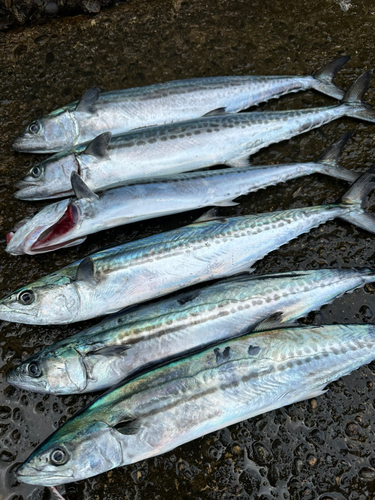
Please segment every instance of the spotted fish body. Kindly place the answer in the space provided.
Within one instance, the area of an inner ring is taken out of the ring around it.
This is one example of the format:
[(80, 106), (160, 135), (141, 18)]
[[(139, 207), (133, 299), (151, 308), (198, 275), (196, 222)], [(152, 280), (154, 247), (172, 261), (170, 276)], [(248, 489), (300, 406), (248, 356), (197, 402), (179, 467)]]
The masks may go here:
[(229, 218), (218, 218), (199, 222), (171, 231), (103, 250), (70, 265), (20, 289), (0, 300), (0, 318), (4, 320), (36, 324), (52, 324), (69, 323), (116, 312), (127, 306), (165, 295), (188, 286), (248, 271), (252, 264), (289, 241), (334, 218), (342, 218), (374, 234), (375, 224), (373, 217), (362, 209), (361, 205), (366, 195), (375, 185), (375, 166), (359, 178), (344, 196), (339, 204), (318, 206), (257, 215), (252, 215)]
[(107, 190), (98, 196), (92, 192), (77, 174), (72, 174), (71, 182), (78, 198), (63, 200), (47, 206), (17, 229), (15, 233), (9, 233), (6, 251), (14, 255), (27, 254), (37, 254), (81, 243), (89, 234), (120, 225), (208, 206), (226, 206), (235, 205), (233, 199), (252, 191), (294, 178), (318, 172), (353, 182), (360, 176), (356, 173), (347, 170), (337, 165), (337, 158), (351, 134), (347, 133), (326, 149), (320, 157), (314, 162), (277, 165), (251, 166), (235, 169), (225, 169), (188, 173), (150, 179)]
[(217, 430), (274, 409), (323, 394), (328, 383), (375, 359), (375, 329), (373, 325), (333, 325), (320, 327), (290, 328), (253, 334), (223, 343), (197, 354), (148, 372), (106, 393), (95, 402), (66, 423), (39, 446), (19, 469), (17, 475), (20, 481), (33, 484), (54, 485), (83, 479), (119, 466), (130, 464), (162, 454), (182, 444)]
[(369, 74), (364, 74), (351, 87), (340, 104), (333, 106), (290, 111), (258, 112), (212, 116), (183, 122), (141, 129), (111, 138), (106, 133), (98, 137), (92, 142), (56, 155), (30, 170), (26, 177), (16, 185), (20, 190), (14, 195), (21, 199), (39, 199), (64, 196), (72, 194), (71, 181), (71, 172), (77, 172), (93, 192), (124, 184), (132, 180), (191, 171), (217, 164), (223, 164), (235, 167), (248, 166), (248, 156), (270, 144), (281, 141), (323, 125), (344, 116), (349, 116), (375, 122), (375, 112), (369, 105), (362, 103), (357, 94), (364, 93), (369, 83)]
[(305, 271), (255, 277), (244, 276), (220, 282), (209, 287), (182, 294), (174, 298), (136, 308), (134, 311), (121, 313), (79, 333), (45, 348), (8, 373), (6, 381), (20, 388), (44, 393), (65, 394), (83, 393), (109, 388), (135, 372), (157, 363), (161, 363), (173, 357), (181, 357), (193, 351), (245, 334), (256, 328), (262, 330), (284, 325), (331, 301), (336, 297), (374, 280), (374, 271), (367, 269)]
[(175, 81), (119, 91), (101, 92), (94, 88), (85, 93), (81, 100), (69, 104), (30, 124), (13, 143), (13, 147), (16, 151), (47, 153), (61, 150), (93, 139), (99, 134), (109, 130), (116, 134), (123, 133), (131, 129), (180, 121), (199, 117), (219, 108), (228, 113), (236, 112), (272, 98), (276, 98), (287, 93), (310, 89), (314, 89), (338, 99), (342, 99), (344, 92), (332, 83), (332, 78), (350, 57), (342, 57), (328, 64), (312, 76), (235, 76), (200, 78)]

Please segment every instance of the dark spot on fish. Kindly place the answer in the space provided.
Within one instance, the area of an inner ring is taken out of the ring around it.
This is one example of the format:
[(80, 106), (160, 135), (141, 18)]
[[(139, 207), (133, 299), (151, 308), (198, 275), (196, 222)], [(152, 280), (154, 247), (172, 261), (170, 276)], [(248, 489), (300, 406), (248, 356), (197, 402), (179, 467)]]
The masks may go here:
[(257, 355), (260, 351), (260, 347), (258, 346), (256, 346), (250, 345), (248, 349), (248, 355), (252, 356)]
[(231, 357), (230, 348), (231, 347), (227, 346), (222, 353), (221, 353), (219, 348), (215, 348), (214, 351), (216, 358), (216, 363), (218, 364), (224, 361), (228, 361), (230, 358)]

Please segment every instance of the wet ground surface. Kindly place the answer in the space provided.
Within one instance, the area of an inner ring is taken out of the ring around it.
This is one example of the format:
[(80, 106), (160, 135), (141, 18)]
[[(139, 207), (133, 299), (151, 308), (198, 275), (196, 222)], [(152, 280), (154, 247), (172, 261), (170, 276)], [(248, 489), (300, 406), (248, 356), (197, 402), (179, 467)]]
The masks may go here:
[[(373, 51), (375, 12), (372, 2), (318, 1), (188, 1), (135, 1), (104, 11), (94, 18), (82, 16), (56, 20), (42, 26), (28, 27), (0, 34), (0, 267), (1, 296), (104, 246), (138, 238), (189, 223), (203, 212), (195, 212), (141, 223), (91, 236), (79, 247), (39, 256), (13, 257), (4, 252), (6, 234), (17, 221), (41, 208), (43, 203), (23, 203), (13, 198), (13, 185), (39, 157), (12, 153), (11, 142), (28, 121), (79, 97), (86, 89), (97, 85), (106, 90), (138, 86), (180, 78), (222, 75), (269, 74), (308, 74), (339, 55), (352, 55), (352, 59), (336, 78), (344, 88), (364, 71), (375, 66)], [(233, 499), (366, 499), (375, 496), (374, 405), (375, 362), (331, 385), (324, 396), (266, 414), (199, 439), (162, 456), (66, 486), (65, 495), (68, 500), (89, 499)], [(44, 489), (18, 484), (12, 472), (44, 438), (93, 397), (58, 397), (34, 394), (12, 388), (4, 380), (8, 369), (46, 345), (82, 329), (92, 321), (71, 326), (36, 327), (0, 322), (0, 500), (47, 499), (49, 494)], [(257, 265), (256, 273), (343, 266), (348, 267), (373, 266), (375, 247), (372, 236), (343, 222), (335, 221), (310, 232), (271, 254)], [(354, 128), (355, 134), (342, 155), (342, 166), (363, 172), (373, 164), (375, 127), (349, 119), (342, 119), (323, 128), (264, 150), (253, 157), (252, 163), (273, 163), (313, 159), (344, 132)], [(347, 189), (345, 182), (314, 175), (244, 197), (238, 207), (219, 210), (224, 215), (245, 214), (278, 210), (336, 201)], [(308, 317), (308, 323), (354, 323), (373, 322), (375, 285), (345, 296)], [(288, 109), (328, 104), (334, 101), (311, 92), (291, 96), (262, 105), (260, 109)], [(375, 105), (375, 81), (368, 92), (368, 100)], [(374, 193), (369, 196), (369, 206), (375, 203)]]

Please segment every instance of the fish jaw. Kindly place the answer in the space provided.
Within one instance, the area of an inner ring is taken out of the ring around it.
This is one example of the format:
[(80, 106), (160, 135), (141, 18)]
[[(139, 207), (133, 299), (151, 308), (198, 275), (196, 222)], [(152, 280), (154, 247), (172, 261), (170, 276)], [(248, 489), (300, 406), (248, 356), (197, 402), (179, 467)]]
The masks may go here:
[(40, 280), (18, 290), (0, 300), (0, 319), (6, 321), (29, 324), (38, 324), (42, 325), (55, 324), (63, 324), (71, 322), (79, 315), (81, 302), (79, 292), (75, 282), (66, 277), (57, 277), (56, 283), (50, 283), (47, 276), (45, 281)]
[[(72, 212), (71, 219), (77, 219), (77, 210), (70, 200), (65, 200), (49, 205), (36, 214), (33, 218), (29, 220), (11, 235), (5, 251), (13, 255), (32, 254), (40, 253), (40, 251), (33, 251), (33, 245), (40, 246), (40, 240), (46, 238), (45, 234), (55, 226), (61, 223), (62, 219), (67, 218), (66, 214)], [(70, 227), (74, 227), (76, 220), (72, 220), (69, 225)], [(68, 224), (66, 222), (65, 226), (68, 230)]]
[(79, 164), (74, 153), (68, 152), (65, 154), (57, 154), (35, 166), (30, 169), (24, 178), (17, 182), (15, 186), (18, 190), (14, 195), (16, 199), (27, 200), (39, 200), (53, 198), (59, 198), (68, 196), (74, 194), (72, 188), (70, 179), (72, 172), (80, 172)]
[(15, 140), (12, 145), (12, 149), (19, 152), (42, 153), (49, 153), (59, 151), (74, 144), (77, 137), (77, 124), (73, 113), (67, 110), (60, 109), (55, 112), (48, 115), (43, 118), (35, 120), (27, 126)]
[[(118, 432), (110, 427), (106, 422), (99, 421), (87, 426), (83, 435), (73, 431), (66, 434), (62, 427), (54, 435), (38, 448), (16, 472), (17, 479), (22, 482), (36, 485), (53, 486), (83, 479), (114, 468), (121, 465), (123, 460), (123, 452)], [(58, 450), (62, 453), (66, 462), (58, 465), (53, 464), (54, 453)]]

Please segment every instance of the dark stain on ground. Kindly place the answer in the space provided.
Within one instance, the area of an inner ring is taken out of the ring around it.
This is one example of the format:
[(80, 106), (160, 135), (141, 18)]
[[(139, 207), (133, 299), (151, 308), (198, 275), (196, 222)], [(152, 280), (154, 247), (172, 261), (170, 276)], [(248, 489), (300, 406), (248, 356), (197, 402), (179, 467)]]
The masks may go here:
[[(12, 153), (11, 142), (29, 121), (59, 106), (78, 98), (90, 87), (99, 86), (106, 90), (126, 88), (182, 78), (223, 75), (270, 74), (309, 74), (339, 55), (352, 55), (352, 59), (338, 75), (337, 82), (345, 88), (364, 71), (374, 67), (373, 47), (375, 11), (372, 1), (320, 0), (314, 1), (208, 0), (204, 2), (155, 0), (132, 2), (103, 11), (94, 18), (82, 16), (54, 20), (48, 24), (18, 29), (0, 35), (0, 238), (1, 242), (0, 279), (2, 295), (102, 247), (128, 239), (132, 240), (189, 223), (202, 213), (197, 211), (131, 225), (90, 236), (82, 246), (44, 255), (15, 257), (4, 252), (6, 234), (16, 222), (42, 207), (43, 203), (23, 203), (13, 198), (14, 184), (39, 157)], [(374, 377), (375, 367), (373, 363), (330, 385), (325, 395), (251, 419), (196, 440), (164, 455), (60, 488), (68, 500), (89, 499), (226, 499), (363, 500), (375, 495)], [(77, 325), (42, 327), (1, 322), (0, 403), (0, 500), (45, 499), (49, 496), (43, 489), (16, 483), (14, 470), (52, 431), (94, 397), (38, 395), (10, 387), (3, 379), (8, 369), (48, 344), (81, 330), (91, 322)], [(337, 267), (362, 267), (374, 264), (374, 237), (342, 221), (332, 221), (273, 252), (256, 266), (256, 273)], [(253, 163), (274, 163), (314, 159), (345, 131), (355, 128), (355, 134), (342, 154), (341, 165), (362, 172), (373, 164), (375, 126), (348, 119), (341, 119), (322, 128), (263, 150), (252, 158)], [(347, 183), (315, 174), (243, 197), (239, 206), (220, 210), (223, 216), (280, 210), (336, 201), (347, 189)], [(306, 318), (306, 323), (361, 323), (373, 321), (375, 284), (343, 297)], [(289, 109), (323, 105), (335, 102), (311, 91), (271, 101), (259, 109)], [(375, 104), (375, 81), (368, 92), (368, 100)], [(368, 207), (375, 203), (375, 193), (370, 193)]]

